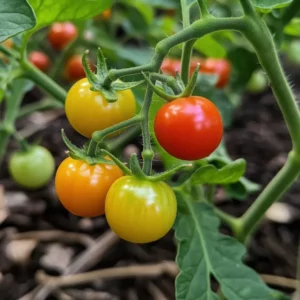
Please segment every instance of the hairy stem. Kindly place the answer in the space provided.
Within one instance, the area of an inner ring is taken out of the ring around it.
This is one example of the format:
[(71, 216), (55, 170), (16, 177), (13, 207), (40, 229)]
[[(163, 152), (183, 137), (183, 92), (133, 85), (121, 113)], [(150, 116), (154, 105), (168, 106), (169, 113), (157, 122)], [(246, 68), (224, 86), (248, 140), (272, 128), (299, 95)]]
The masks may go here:
[(285, 165), (277, 175), (271, 181), (244, 215), (240, 219), (240, 229), (237, 235), (240, 241), (244, 242), (261, 220), (269, 207), (283, 195), (297, 178), (300, 172), (300, 114), (294, 96), (285, 76), (276, 51), (272, 36), (268, 28), (264, 22), (255, 20), (249, 19), (249, 23), (244, 33), (256, 50), (260, 62), (270, 80), (273, 91), (286, 123), (293, 143), (293, 148)]
[(65, 90), (48, 76), (39, 70), (26, 60), (25, 59), (22, 63), (23, 69), (24, 69), (24, 73), (23, 77), (30, 79), (38, 85), (48, 93), (58, 100), (59, 102), (64, 103), (67, 94)]

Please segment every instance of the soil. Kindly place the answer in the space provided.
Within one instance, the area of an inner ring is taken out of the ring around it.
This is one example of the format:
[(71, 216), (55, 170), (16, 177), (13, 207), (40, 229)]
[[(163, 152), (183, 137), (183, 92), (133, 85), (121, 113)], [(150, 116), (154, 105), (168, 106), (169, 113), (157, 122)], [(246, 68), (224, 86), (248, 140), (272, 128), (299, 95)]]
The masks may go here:
[[(136, 264), (157, 263), (166, 260), (175, 260), (175, 247), (172, 235), (167, 236), (158, 242), (147, 245), (134, 245), (118, 240), (111, 236), (106, 240), (108, 227), (104, 218), (81, 219), (67, 213), (58, 202), (52, 181), (46, 188), (35, 191), (25, 191), (17, 186), (9, 177), (6, 160), (0, 172), (0, 182), (4, 187), (6, 199), (6, 209), (1, 209), (0, 220), (0, 300), (17, 300), (37, 287), (36, 271), (43, 270), (50, 275), (58, 275), (67, 270), (67, 266), (74, 263), (76, 257), (85, 253), (87, 248), (96, 247), (96, 251), (91, 251), (83, 258), (89, 257), (79, 269), (85, 271)], [(229, 152), (233, 158), (244, 157), (248, 162), (247, 177), (255, 182), (266, 185), (283, 164), (291, 147), (291, 143), (281, 115), (272, 94), (268, 91), (261, 95), (246, 95), (242, 104), (235, 114), (232, 128), (226, 134), (226, 141)], [(300, 229), (300, 219), (296, 216), (293, 220), (281, 224), (265, 219), (250, 243), (246, 262), (259, 273), (275, 275), (292, 278), (296, 278), (297, 251)], [(48, 298), (42, 295), (26, 299), (126, 299), (131, 300), (174, 299), (174, 277), (165, 275), (148, 279), (140, 277), (133, 279), (98, 280), (94, 282), (65, 289), (55, 289)], [(57, 117), (42, 129), (37, 121), (52, 115), (47, 112), (35, 114), (20, 121), (18, 127), (24, 129), (41, 128), (29, 140), (41, 139), (43, 145), (50, 149), (58, 165), (66, 156), (60, 133), (60, 129), (65, 128), (67, 136), (77, 145), (82, 145), (83, 139), (72, 130), (64, 115)], [(220, 201), (220, 208), (236, 216), (240, 216), (257, 196), (253, 195), (246, 201)], [(299, 207), (300, 186), (298, 182), (283, 199), (295, 212)], [(24, 240), (15, 234), (29, 231), (38, 231)], [(40, 231), (51, 231), (53, 235), (40, 234)], [(9, 153), (15, 148), (16, 144), (10, 143)], [(100, 249), (96, 241), (103, 238)], [(38, 97), (36, 90), (29, 98)], [(291, 295), (292, 290), (282, 289)], [(72, 233), (82, 234), (73, 237)], [(36, 244), (35, 239), (39, 240)]]

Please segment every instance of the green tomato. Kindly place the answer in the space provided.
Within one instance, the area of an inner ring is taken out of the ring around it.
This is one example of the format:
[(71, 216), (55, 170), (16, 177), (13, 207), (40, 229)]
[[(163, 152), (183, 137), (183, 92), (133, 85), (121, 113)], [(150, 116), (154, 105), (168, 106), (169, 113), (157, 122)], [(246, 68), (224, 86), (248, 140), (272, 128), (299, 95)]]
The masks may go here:
[(45, 148), (41, 146), (30, 146), (29, 150), (25, 151), (18, 151), (14, 153), (11, 157), (9, 161), (9, 171), (13, 179), (20, 185), (27, 188), (32, 189), (40, 188), (49, 182), (54, 172), (55, 168), (55, 164), (54, 159), (50, 152)]
[(266, 76), (261, 70), (256, 70), (252, 75), (249, 81), (247, 86), (247, 90), (252, 93), (260, 93), (264, 91), (267, 88), (268, 84), (268, 80)]
[(298, 40), (296, 41), (294, 41), (289, 44), (287, 50), (287, 56), (288, 60), (292, 63), (298, 64), (299, 66), (300, 62), (300, 41)]

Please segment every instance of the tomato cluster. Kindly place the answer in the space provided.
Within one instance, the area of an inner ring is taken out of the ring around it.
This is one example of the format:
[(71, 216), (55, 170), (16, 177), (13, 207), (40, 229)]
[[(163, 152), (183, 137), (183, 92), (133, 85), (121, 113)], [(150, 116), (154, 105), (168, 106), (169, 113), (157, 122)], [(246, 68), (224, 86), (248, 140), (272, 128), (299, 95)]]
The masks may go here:
[[(225, 87), (228, 83), (230, 78), (231, 69), (231, 65), (227, 60), (223, 59), (207, 58), (209, 59), (193, 58), (190, 65), (190, 76), (194, 72), (196, 68), (198, 63), (200, 64), (199, 72), (206, 74), (216, 75), (218, 76), (218, 80), (216, 84), (216, 88), (221, 88)], [(180, 60), (168, 58), (166, 58), (163, 62), (161, 69), (163, 73), (174, 76), (181, 71), (181, 64)]]
[[(148, 181), (147, 177), (123, 176), (123, 172), (117, 165), (108, 163), (89, 164), (84, 158), (76, 160), (70, 157), (62, 162), (57, 171), (55, 181), (57, 194), (64, 207), (73, 214), (83, 217), (95, 217), (105, 214), (108, 223), (113, 231), (125, 240), (136, 243), (145, 243), (154, 241), (164, 236), (171, 228), (175, 220), (177, 211), (177, 204), (175, 194), (169, 185), (160, 181)], [(170, 154), (180, 159), (189, 160), (196, 160), (209, 156), (218, 146), (223, 136), (223, 128), (221, 116), (215, 105), (207, 99), (199, 96), (192, 96), (175, 100), (162, 106), (159, 110), (154, 121), (154, 129), (156, 137), (161, 146)], [(130, 89), (116, 92), (119, 100), (109, 103), (102, 92), (91, 90), (91, 85), (87, 78), (83, 78), (75, 83), (68, 92), (65, 105), (67, 118), (74, 129), (87, 138), (91, 138), (94, 132), (104, 129), (133, 117), (136, 111), (136, 104), (134, 95)]]

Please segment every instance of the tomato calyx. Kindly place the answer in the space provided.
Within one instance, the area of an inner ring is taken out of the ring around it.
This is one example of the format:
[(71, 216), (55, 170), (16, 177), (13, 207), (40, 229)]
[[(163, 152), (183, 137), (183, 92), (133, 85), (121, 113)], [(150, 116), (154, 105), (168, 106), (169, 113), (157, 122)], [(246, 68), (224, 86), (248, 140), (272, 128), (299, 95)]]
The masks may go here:
[(83, 55), (82, 62), (87, 78), (91, 85), (91, 91), (101, 92), (104, 96), (108, 102), (112, 103), (117, 101), (118, 97), (116, 92), (130, 89), (134, 88), (145, 81), (141, 81), (126, 83), (119, 80), (112, 82), (109, 78), (109, 73), (105, 59), (105, 58), (101, 49), (102, 48), (98, 48), (97, 63), (97, 69), (96, 74), (92, 72), (91, 68), (89, 66), (87, 56), (89, 52), (87, 49)]
[[(105, 145), (102, 143), (98, 143), (93, 140), (89, 140), (82, 148), (75, 146), (67, 137), (63, 129), (62, 130), (62, 138), (65, 144), (68, 149), (68, 155), (72, 158), (76, 160), (81, 160), (85, 162), (90, 165), (102, 164), (111, 165), (116, 165), (122, 170), (124, 174), (128, 175), (132, 175), (131, 170), (122, 162), (107, 150), (100, 148)], [(110, 160), (106, 158), (109, 156)]]
[[(167, 101), (170, 101), (175, 100), (179, 98), (183, 98), (191, 96), (194, 90), (195, 86), (196, 85), (199, 72), (200, 64), (198, 63), (195, 69), (191, 78), (186, 86), (185, 85), (182, 80), (178, 73), (176, 71), (176, 81), (177, 85), (181, 91), (181, 93), (177, 95), (171, 94), (170, 93), (170, 87), (173, 91), (174, 89), (174, 85), (170, 86), (171, 81), (165, 81), (164, 90), (163, 90), (154, 85), (152, 81), (152, 77), (156, 74), (150, 74), (148, 78), (145, 73), (142, 73), (147, 83), (156, 94), (163, 99)], [(164, 76), (167, 78), (170, 76)]]

